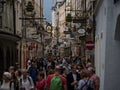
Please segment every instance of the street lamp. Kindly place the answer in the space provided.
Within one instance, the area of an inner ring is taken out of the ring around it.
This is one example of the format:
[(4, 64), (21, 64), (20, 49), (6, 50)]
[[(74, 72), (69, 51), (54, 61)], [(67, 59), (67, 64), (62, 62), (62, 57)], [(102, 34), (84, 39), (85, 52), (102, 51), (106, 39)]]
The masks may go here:
[(50, 33), (52, 32), (52, 28), (49, 24), (46, 28), (47, 28), (47, 32)]
[(6, 0), (0, 0), (0, 13), (2, 13), (4, 9), (4, 5), (6, 2)]
[(47, 31), (50, 35), (52, 38), (52, 28), (51, 24), (47, 23), (46, 29)]

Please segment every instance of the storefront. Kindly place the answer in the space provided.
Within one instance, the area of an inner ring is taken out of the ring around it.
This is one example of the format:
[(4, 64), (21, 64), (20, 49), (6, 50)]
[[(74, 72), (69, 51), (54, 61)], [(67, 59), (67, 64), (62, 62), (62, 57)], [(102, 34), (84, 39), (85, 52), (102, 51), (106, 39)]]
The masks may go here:
[(21, 38), (12, 34), (4, 33), (0, 33), (0, 72), (2, 70), (9, 69), (7, 68), (11, 65), (15, 65), (16, 62), (18, 62), (18, 56), (17, 53), (18, 55), (17, 45), (17, 41), (21, 40), (19, 39)]

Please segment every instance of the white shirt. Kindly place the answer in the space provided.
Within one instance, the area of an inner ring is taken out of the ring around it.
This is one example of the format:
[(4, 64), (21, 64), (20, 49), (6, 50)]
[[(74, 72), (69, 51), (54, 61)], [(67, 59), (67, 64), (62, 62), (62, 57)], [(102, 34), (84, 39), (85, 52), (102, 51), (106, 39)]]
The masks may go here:
[(63, 65), (67, 62), (66, 61), (63, 57), (62, 63)]
[(7, 84), (4, 80), (3, 83), (0, 88), (0, 90), (10, 90), (10, 82), (7, 82)]
[[(29, 76), (28, 75), (26, 79), (27, 80), (23, 80), (23, 76), (21, 77), (22, 81), (22, 86), (20, 81), (20, 84), (19, 82), (20, 88), (25, 88), (25, 90), (29, 90), (34, 88), (34, 84), (32, 78)], [(29, 80), (28, 81), (28, 77), (31, 79)]]
[[(74, 81), (77, 81), (77, 75), (75, 74), (73, 74), (73, 77)], [(74, 89), (75, 90), (76, 90), (77, 86), (75, 84)]]
[(77, 75), (75, 74), (73, 74), (73, 77), (74, 81), (77, 81)]

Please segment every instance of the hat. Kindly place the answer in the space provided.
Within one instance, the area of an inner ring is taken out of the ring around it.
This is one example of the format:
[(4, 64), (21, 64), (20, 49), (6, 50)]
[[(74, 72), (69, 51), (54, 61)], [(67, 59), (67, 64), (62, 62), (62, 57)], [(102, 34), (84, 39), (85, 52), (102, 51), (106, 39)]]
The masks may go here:
[(11, 74), (8, 72), (4, 72), (3, 75), (7, 77), (9, 79), (11, 79)]

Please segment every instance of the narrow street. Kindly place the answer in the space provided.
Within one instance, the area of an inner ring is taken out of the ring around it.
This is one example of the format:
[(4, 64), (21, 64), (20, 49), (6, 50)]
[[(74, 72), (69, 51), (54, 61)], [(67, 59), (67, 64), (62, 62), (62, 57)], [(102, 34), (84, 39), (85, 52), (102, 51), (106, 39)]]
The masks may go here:
[(120, 0), (0, 0), (0, 90), (120, 90), (119, 80), (120, 76), (120, 71), (116, 69), (118, 69), (120, 65), (119, 55), (120, 51)]

